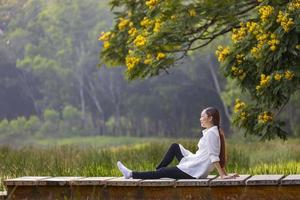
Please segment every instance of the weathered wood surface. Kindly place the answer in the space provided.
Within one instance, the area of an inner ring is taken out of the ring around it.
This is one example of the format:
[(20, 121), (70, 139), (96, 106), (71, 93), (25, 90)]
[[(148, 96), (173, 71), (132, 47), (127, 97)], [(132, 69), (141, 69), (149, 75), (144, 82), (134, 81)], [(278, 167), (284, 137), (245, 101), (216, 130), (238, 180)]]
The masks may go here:
[(0, 200), (5, 200), (7, 196), (7, 192), (5, 191), (1, 192), (0, 193)]
[(285, 176), (283, 175), (257, 175), (253, 176), (246, 181), (247, 186), (252, 185), (256, 186), (259, 185), (278, 185), (280, 184), (280, 180)]
[(152, 180), (130, 179), (125, 179), (122, 177), (21, 177), (4, 181), (7, 191), (7, 199), (19, 199), (23, 200), (36, 199), (90, 199), (118, 200), (127, 199), (152, 199), (176, 200), (183, 199), (216, 200), (223, 200), (227, 199), (236, 200), (251, 200), (249, 199), (272, 200), (278, 199), (287, 200), (293, 200), (300, 199), (300, 175), (289, 175), (285, 177), (282, 175), (242, 175), (235, 179), (221, 179), (214, 175), (211, 175), (205, 179), (184, 179), (178, 180), (166, 178)]

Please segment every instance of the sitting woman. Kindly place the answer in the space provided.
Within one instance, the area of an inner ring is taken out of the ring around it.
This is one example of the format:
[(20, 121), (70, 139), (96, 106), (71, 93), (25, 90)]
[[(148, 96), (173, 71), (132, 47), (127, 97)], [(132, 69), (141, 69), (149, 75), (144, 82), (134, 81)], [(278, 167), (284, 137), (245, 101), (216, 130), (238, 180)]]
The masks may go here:
[[(181, 145), (176, 143), (172, 144), (159, 165), (156, 167), (156, 171), (149, 171), (141, 172), (133, 171), (127, 168), (119, 161), (116, 164), (126, 179), (130, 178), (139, 179), (156, 179), (163, 178), (185, 179), (206, 178), (213, 169), (216, 168), (219, 174), (222, 179), (234, 178), (239, 176), (238, 174), (228, 175), (225, 170), (225, 165), (226, 161), (225, 156), (225, 139), (223, 130), (220, 130), (219, 126), (220, 122), (220, 116), (218, 110), (212, 107), (208, 107), (202, 111), (200, 120), (201, 126), (206, 129), (202, 131), (203, 135), (198, 143), (198, 149), (195, 155)], [(171, 163), (175, 156), (180, 163), (174, 167), (166, 167)]]

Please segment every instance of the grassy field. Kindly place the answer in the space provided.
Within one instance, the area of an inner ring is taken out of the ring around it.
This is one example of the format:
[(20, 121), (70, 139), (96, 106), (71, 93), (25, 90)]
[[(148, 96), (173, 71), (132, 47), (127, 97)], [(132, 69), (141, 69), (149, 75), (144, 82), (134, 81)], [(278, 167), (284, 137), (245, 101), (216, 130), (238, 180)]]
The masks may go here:
[[(9, 146), (4, 146), (0, 147), (0, 177), (3, 179), (21, 176), (91, 176), (121, 176), (116, 166), (117, 160), (120, 160), (130, 168), (136, 170), (153, 170), (159, 162), (171, 143), (175, 142), (180, 143), (195, 153), (198, 140), (184, 139), (135, 138), (119, 137), (81, 137), (76, 138), (59, 140), (37, 140), (35, 145), (27, 145), (17, 148)], [(227, 172), (237, 172), (241, 174), (271, 174), (275, 173), (280, 174), (300, 174), (300, 139), (291, 139), (287, 141), (276, 140), (269, 142), (260, 142), (254, 139), (241, 138), (227, 139), (227, 153), (229, 161), (227, 167)], [(176, 160), (171, 165), (176, 165)], [(1, 185), (0, 189), (4, 189)]]

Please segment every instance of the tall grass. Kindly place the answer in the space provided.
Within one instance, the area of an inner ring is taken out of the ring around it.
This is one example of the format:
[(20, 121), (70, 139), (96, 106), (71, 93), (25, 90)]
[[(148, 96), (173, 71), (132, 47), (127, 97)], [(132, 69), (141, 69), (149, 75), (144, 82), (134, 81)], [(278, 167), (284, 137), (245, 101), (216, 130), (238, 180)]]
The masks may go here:
[[(149, 170), (153, 170), (163, 156), (172, 142), (178, 142), (195, 153), (196, 149), (197, 141), (193, 140), (185, 140), (181, 139), (175, 140), (170, 140), (161, 141), (153, 141), (134, 144), (108, 147), (102, 148), (96, 145), (84, 146), (79, 146), (78, 144), (58, 145), (45, 147), (37, 146), (25, 146), (21, 148), (4, 147), (0, 147), (0, 176), (2, 180), (8, 178), (23, 176), (122, 176), (117, 169), (116, 164), (117, 160), (121, 160), (130, 168), (138, 171)], [(235, 171), (241, 174), (300, 174), (300, 140), (296, 139), (283, 142), (278, 140), (264, 143), (255, 141), (250, 143), (233, 139), (227, 140), (227, 151), (228, 159), (227, 172), (233, 172)], [(171, 165), (177, 165), (175, 159)], [(4, 186), (0, 186), (1, 190)], [(217, 174), (215, 170), (213, 173)]]

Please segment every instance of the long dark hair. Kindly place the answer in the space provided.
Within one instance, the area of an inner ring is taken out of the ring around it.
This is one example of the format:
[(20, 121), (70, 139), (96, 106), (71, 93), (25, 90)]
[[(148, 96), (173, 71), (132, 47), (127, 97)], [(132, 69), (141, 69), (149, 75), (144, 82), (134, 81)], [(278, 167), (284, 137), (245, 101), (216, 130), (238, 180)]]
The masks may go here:
[(224, 133), (222, 129), (220, 129), (220, 116), (219, 111), (215, 108), (213, 107), (209, 107), (205, 109), (205, 112), (209, 118), (211, 115), (212, 119), (213, 125), (217, 126), (219, 131), (220, 141), (221, 145), (220, 150), (220, 154), (219, 156), (220, 160), (219, 162), (221, 167), (224, 168), (226, 164), (225, 146), (225, 137)]

